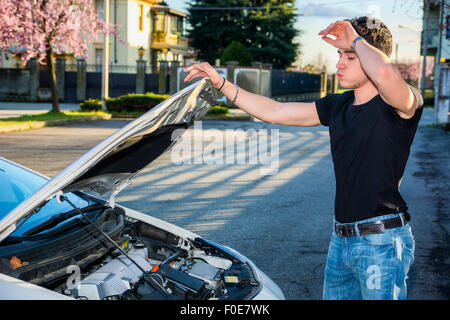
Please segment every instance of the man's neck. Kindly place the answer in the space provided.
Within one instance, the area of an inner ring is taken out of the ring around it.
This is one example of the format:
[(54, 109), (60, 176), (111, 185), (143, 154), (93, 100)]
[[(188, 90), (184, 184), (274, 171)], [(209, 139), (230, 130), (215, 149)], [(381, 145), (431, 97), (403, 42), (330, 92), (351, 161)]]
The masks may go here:
[(378, 91), (371, 81), (368, 81), (361, 86), (360, 86), (354, 89), (354, 94), (355, 98), (354, 101), (354, 105), (358, 105), (363, 104), (369, 101), (378, 94)]

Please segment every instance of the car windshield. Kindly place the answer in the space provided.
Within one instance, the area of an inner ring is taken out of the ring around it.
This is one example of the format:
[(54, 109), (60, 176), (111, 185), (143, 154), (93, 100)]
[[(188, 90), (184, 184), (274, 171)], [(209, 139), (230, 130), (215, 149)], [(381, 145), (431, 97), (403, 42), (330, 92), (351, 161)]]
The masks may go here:
[[(2, 219), (22, 202), (42, 187), (48, 180), (44, 177), (26, 169), (0, 159), (0, 219)], [(54, 198), (47, 203), (40, 211), (32, 216), (18, 229), (11, 235), (20, 236), (25, 232), (49, 219), (54, 215), (74, 210), (67, 202), (60, 203)], [(80, 208), (88, 206), (94, 203), (94, 201), (72, 193), (65, 194), (73, 204)]]

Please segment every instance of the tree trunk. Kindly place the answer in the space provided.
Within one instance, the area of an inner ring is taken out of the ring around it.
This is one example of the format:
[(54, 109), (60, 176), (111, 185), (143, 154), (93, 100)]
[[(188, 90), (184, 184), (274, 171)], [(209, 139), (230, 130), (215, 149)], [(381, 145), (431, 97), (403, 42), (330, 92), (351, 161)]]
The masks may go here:
[(51, 45), (47, 52), (47, 64), (50, 83), (51, 87), (52, 105), (52, 111), (55, 112), (60, 112), (59, 101), (56, 79), (55, 65), (53, 49), (52, 50)]

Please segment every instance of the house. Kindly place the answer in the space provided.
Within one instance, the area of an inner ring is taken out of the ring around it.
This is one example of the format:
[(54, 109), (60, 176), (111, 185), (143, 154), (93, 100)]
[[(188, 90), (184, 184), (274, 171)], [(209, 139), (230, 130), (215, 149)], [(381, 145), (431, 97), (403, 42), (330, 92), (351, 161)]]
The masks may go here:
[[(450, 122), (450, 101), (448, 93), (450, 86), (450, 11), (449, 6), (445, 4), (445, 1), (439, 0), (424, 0), (424, 5), (423, 26), (426, 27), (426, 40), (424, 34), (425, 30), (422, 31), (421, 51), (423, 53), (425, 41), (426, 41), (426, 56), (434, 56), (433, 92), (434, 96), (434, 102), (435, 118), (436, 124), (441, 125), (449, 126)], [(427, 98), (425, 94), (425, 103), (427, 103)], [(425, 84), (424, 88), (428, 88)]]
[[(142, 55), (142, 59), (147, 61), (148, 71), (157, 72), (158, 61), (164, 60), (169, 61), (179, 61), (182, 65), (185, 59), (191, 55), (192, 51), (188, 46), (188, 42), (185, 36), (185, 19), (187, 14), (170, 8), (161, 0), (110, 0), (110, 23), (119, 25), (119, 39), (110, 36), (110, 72), (120, 72), (135, 73), (136, 60)], [(88, 52), (89, 58), (86, 65), (95, 65), (101, 70), (103, 55), (103, 35), (98, 42), (93, 43), (88, 46)], [(96, 6), (101, 17), (104, 17), (104, 0), (96, 0)]]
[[(178, 61), (183, 65), (186, 59), (192, 56), (192, 50), (188, 46), (188, 42), (185, 36), (185, 21), (187, 14), (170, 8), (161, 0), (109, 0), (109, 9), (110, 23), (118, 25), (119, 38), (110, 35), (109, 42), (110, 72), (125, 73), (136, 73), (136, 60), (141, 59), (146, 60), (146, 72), (157, 72), (158, 62), (162, 60), (171, 61)], [(100, 35), (97, 41), (88, 45), (87, 56), (88, 54), (87, 64), (88, 70), (101, 72), (103, 57), (104, 36)], [(0, 58), (0, 68), (23, 68), (22, 62), (8, 53), (3, 53)], [(95, 5), (101, 18), (105, 18), (104, 0), (95, 0)], [(76, 58), (70, 54), (65, 56), (67, 69), (76, 68)]]

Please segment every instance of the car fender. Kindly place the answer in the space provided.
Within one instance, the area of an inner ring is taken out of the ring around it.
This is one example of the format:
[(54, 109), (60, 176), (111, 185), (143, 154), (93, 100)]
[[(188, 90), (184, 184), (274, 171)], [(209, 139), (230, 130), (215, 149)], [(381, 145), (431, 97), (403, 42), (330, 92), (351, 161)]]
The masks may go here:
[(0, 274), (0, 300), (75, 300), (72, 298), (67, 296), (33, 284), (2, 274)]

